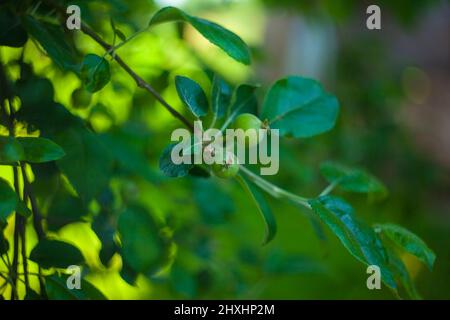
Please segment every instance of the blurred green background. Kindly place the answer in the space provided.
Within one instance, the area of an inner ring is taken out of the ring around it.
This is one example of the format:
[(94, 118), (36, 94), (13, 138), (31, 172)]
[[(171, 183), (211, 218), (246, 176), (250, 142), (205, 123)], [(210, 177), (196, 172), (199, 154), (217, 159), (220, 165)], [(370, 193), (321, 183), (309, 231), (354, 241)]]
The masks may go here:
[[(232, 84), (244, 82), (261, 83), (260, 100), (270, 84), (286, 75), (300, 75), (320, 80), (340, 100), (341, 108), (337, 128), (316, 138), (282, 141), (280, 173), (269, 179), (287, 189), (304, 196), (314, 196), (327, 185), (318, 172), (319, 162), (330, 159), (365, 167), (387, 185), (390, 194), (383, 202), (369, 203), (366, 196), (345, 194), (360, 216), (368, 222), (393, 222), (406, 227), (424, 239), (437, 255), (434, 271), (430, 272), (413, 257), (408, 255), (402, 256), (423, 297), (429, 299), (450, 299), (450, 52), (450, 6), (448, 1), (377, 1), (382, 13), (382, 29), (372, 31), (365, 28), (367, 1), (229, 0), (110, 0), (70, 2), (80, 5), (83, 19), (108, 40), (112, 40), (109, 17), (113, 18), (117, 27), (128, 36), (144, 26), (159, 7), (175, 5), (192, 14), (210, 19), (237, 33), (252, 47), (253, 66), (239, 65), (204, 39), (189, 26), (172, 24), (158, 26), (136, 38), (118, 52), (133, 69), (156, 88), (166, 100), (188, 116), (175, 91), (174, 76), (180, 74), (196, 79), (209, 93), (210, 82), (205, 71), (211, 70), (219, 73)], [(94, 95), (87, 108), (75, 108), (71, 100), (72, 92), (80, 86), (80, 80), (74, 75), (55, 68), (44, 54), (29, 42), (24, 60), (32, 65), (36, 73), (51, 80), (55, 89), (55, 99), (86, 120), (107, 141), (117, 141), (107, 146), (114, 152), (122, 152), (122, 164), (116, 168), (111, 183), (112, 194), (118, 195), (115, 201), (138, 201), (166, 222), (175, 244), (171, 249), (171, 265), (151, 277), (138, 276), (136, 287), (129, 284), (119, 276), (121, 261), (117, 254), (103, 265), (99, 258), (101, 242), (89, 227), (100, 209), (92, 204), (84, 221), (73, 223), (55, 231), (59, 237), (77, 245), (88, 260), (87, 278), (108, 297), (115, 299), (175, 299), (182, 298), (219, 299), (223, 298), (272, 299), (373, 299), (394, 298), (388, 290), (368, 290), (366, 268), (354, 259), (328, 230), (319, 235), (303, 210), (285, 202), (269, 199), (278, 223), (278, 233), (274, 241), (261, 247), (263, 225), (251, 202), (234, 182), (188, 178), (172, 180), (162, 177), (157, 168), (159, 155), (170, 139), (170, 134), (179, 124), (147, 93), (138, 89), (132, 79), (112, 62), (112, 80), (104, 89)], [(103, 55), (101, 48), (85, 35), (75, 31), (73, 35), (78, 51)], [(20, 54), (20, 50), (1, 47), (3, 62), (14, 61)], [(9, 169), (0, 166), (0, 175), (11, 178)], [(36, 239), (30, 231), (29, 239)]]

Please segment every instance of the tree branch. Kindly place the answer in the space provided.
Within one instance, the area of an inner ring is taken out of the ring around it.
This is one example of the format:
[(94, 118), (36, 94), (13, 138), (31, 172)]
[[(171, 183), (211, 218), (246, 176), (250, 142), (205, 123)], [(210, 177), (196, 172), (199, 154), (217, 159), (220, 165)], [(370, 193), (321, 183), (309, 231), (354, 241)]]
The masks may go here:
[[(87, 35), (104, 48), (107, 52), (134, 80), (139, 88), (142, 88), (148, 92), (169, 111), (172, 115), (183, 123), (187, 127), (192, 131), (194, 129), (192, 124), (189, 120), (170, 105), (152, 86), (141, 77), (127, 64), (122, 60), (122, 58), (113, 51), (114, 47), (101, 38), (96, 32), (85, 23), (81, 20), (81, 31)], [(64, 18), (66, 15), (64, 8), (50, 0), (44, 0), (43, 2), (54, 8)]]

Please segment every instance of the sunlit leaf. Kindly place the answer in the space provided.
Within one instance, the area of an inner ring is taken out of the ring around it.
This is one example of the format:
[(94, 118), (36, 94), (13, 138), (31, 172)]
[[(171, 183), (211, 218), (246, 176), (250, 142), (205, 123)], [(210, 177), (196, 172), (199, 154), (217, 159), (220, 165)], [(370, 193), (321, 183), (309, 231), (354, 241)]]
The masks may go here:
[(338, 115), (339, 105), (336, 97), (325, 92), (320, 84), (315, 80), (294, 76), (290, 76), (279, 80), (271, 87), (266, 96), (262, 111), (262, 119), (268, 119), (271, 128), (280, 130), (280, 135), (284, 136), (291, 135), (295, 137), (309, 137), (323, 133), (334, 127)]
[(416, 235), (410, 231), (398, 225), (392, 224), (377, 224), (375, 228), (383, 233), (387, 237), (395, 243), (404, 250), (414, 255), (427, 265), (427, 267), (431, 270), (434, 264), (436, 256), (434, 252), (427, 246), (425, 242)]
[(158, 11), (152, 18), (149, 24), (150, 26), (166, 22), (183, 21), (189, 23), (208, 40), (219, 47), (235, 60), (247, 65), (251, 62), (249, 49), (245, 43), (240, 37), (228, 30), (213, 22), (200, 18), (192, 16), (175, 7), (165, 7)]
[(398, 279), (405, 290), (407, 295), (412, 299), (421, 299), (420, 295), (417, 290), (414, 283), (411, 278), (405, 265), (401, 259), (396, 253), (392, 247), (388, 245), (389, 246), (385, 246), (386, 251), (388, 258), (389, 266), (394, 276)]

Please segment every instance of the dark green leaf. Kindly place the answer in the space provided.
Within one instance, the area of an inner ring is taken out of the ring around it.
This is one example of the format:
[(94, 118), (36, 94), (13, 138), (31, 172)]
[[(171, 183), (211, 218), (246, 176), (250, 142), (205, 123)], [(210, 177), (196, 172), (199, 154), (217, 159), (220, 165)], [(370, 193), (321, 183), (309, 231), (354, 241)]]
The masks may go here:
[(50, 268), (63, 268), (65, 269), (72, 265), (80, 265), (84, 263), (84, 259), (82, 254), (78, 248), (66, 242), (60, 241), (59, 240), (43, 239), (34, 247), (30, 254), (30, 259), (38, 264), (42, 267), (47, 269)]
[(37, 137), (22, 137), (17, 139), (23, 147), (24, 153), (24, 157), (22, 160), (32, 163), (40, 163), (53, 161), (58, 160), (64, 157), (65, 153), (63, 149), (58, 145), (54, 142), (48, 139)]
[(123, 32), (116, 28), (115, 24), (113, 19), (111, 18), (110, 20), (111, 26), (115, 34), (118, 36), (120, 40), (125, 41), (126, 39), (126, 37)]
[(129, 130), (118, 129), (101, 135), (100, 138), (104, 144), (110, 151), (121, 170), (122, 170), (126, 173), (130, 173), (144, 178), (151, 182), (159, 181), (161, 174), (154, 169), (144, 155), (147, 147), (146, 143), (148, 137), (142, 137)]
[(325, 92), (320, 84), (314, 80), (305, 78), (292, 76), (277, 81), (270, 89), (265, 98), (262, 114), (262, 119), (268, 119), (272, 129), (279, 129), (282, 136), (291, 135), (295, 137), (310, 137), (327, 131), (334, 127), (338, 115), (339, 105), (336, 97)]
[(32, 216), (32, 212), (28, 207), (23, 201), (17, 201), (16, 210), (16, 212), (25, 218)]
[(27, 288), (25, 298), (24, 296), (24, 300), (44, 300), (38, 293), (30, 288)]
[[(195, 179), (193, 182), (193, 196), (203, 218), (207, 223), (216, 224), (225, 222), (227, 217), (234, 212), (233, 200), (228, 193), (227, 193), (218, 185), (217, 181), (213, 181), (210, 179)], [(214, 199), (214, 205), (211, 205), (211, 199)]]
[(400, 226), (393, 224), (380, 224), (376, 225), (376, 230), (381, 230), (384, 235), (395, 243), (404, 250), (414, 255), (419, 259), (426, 264), (429, 269), (431, 270), (434, 264), (436, 256), (434, 252), (427, 246), (425, 242), (416, 235), (410, 231)]
[(217, 24), (204, 19), (191, 16), (181, 10), (174, 7), (165, 7), (157, 12), (152, 18), (149, 24), (149, 26), (167, 22), (182, 21), (189, 23), (208, 40), (222, 49), (231, 57), (240, 62), (247, 65), (251, 62), (249, 50), (247, 46), (243, 40), (235, 34)]
[(55, 231), (70, 223), (81, 221), (83, 216), (87, 215), (88, 211), (81, 199), (77, 197), (70, 194), (64, 187), (60, 186), (59, 190), (55, 195), (48, 209), (47, 216), (47, 225), (50, 230)]
[(114, 241), (116, 230), (116, 223), (114, 217), (105, 212), (100, 212), (100, 214), (95, 217), (91, 227), (98, 237), (102, 245), (99, 256), (101, 261), (103, 265), (108, 266), (109, 262), (113, 256), (118, 250), (115, 240)]
[(81, 289), (69, 289), (67, 285), (67, 280), (68, 276), (64, 275), (59, 276), (57, 275), (52, 275), (47, 277), (46, 276), (45, 286), (47, 295), (49, 299), (54, 300), (106, 300), (106, 298), (97, 288), (87, 281), (81, 278)]
[(76, 71), (76, 64), (72, 48), (67, 43), (65, 40), (67, 37), (63, 32), (61, 27), (44, 21), (38, 20), (31, 16), (25, 16), (23, 20), (24, 25), (28, 32), (32, 37), (36, 39), (45, 50), (52, 60), (62, 69)]
[(134, 286), (139, 275), (139, 273), (133, 270), (126, 262), (127, 261), (122, 260), (122, 267), (120, 273), (121, 278), (126, 282), (131, 285)]
[(12, 164), (24, 159), (24, 151), (22, 145), (15, 138), (11, 137), (0, 136), (0, 163), (5, 164)]
[(122, 257), (127, 265), (136, 272), (151, 276), (168, 262), (170, 251), (170, 241), (162, 231), (162, 227), (154, 218), (151, 214), (142, 208), (139, 207), (127, 208), (120, 216), (118, 223), (118, 229), (122, 245), (121, 250)]
[(175, 82), (177, 91), (180, 98), (183, 102), (191, 111), (196, 117), (200, 117), (205, 115), (208, 111), (208, 101), (206, 96), (203, 90), (198, 83), (191, 79), (183, 76), (175, 76)]
[(327, 196), (311, 200), (309, 202), (313, 210), (321, 219), (333, 232), (340, 240), (351, 254), (360, 261), (368, 265), (376, 265), (380, 268), (382, 275), (382, 280), (391, 288), (396, 289), (396, 284), (392, 274), (388, 266), (385, 250), (380, 240), (373, 230), (355, 217), (352, 207), (343, 200), (337, 197)]
[(65, 157), (57, 161), (57, 165), (62, 172), (66, 175), (84, 202), (88, 201), (97, 195), (108, 183), (112, 169), (113, 162), (109, 151), (97, 136), (85, 128), (76, 126), (77, 127), (71, 127), (57, 134), (53, 139), (62, 147), (66, 153)]
[(81, 78), (84, 82), (86, 89), (90, 92), (96, 92), (102, 89), (110, 80), (110, 72), (109, 63), (103, 58), (94, 54), (89, 54), (84, 57), (81, 67), (81, 71), (80, 74)]
[(242, 84), (237, 87), (234, 94), (234, 101), (231, 107), (231, 112), (233, 116), (243, 113), (249, 113), (256, 114), (257, 110), (258, 104), (255, 92), (258, 87), (252, 85), (246, 84)]
[(376, 194), (382, 197), (387, 196), (387, 190), (383, 184), (375, 177), (368, 173), (364, 170), (351, 168), (335, 162), (328, 161), (321, 164), (320, 169), (321, 173), (329, 183), (333, 183), (339, 185), (343, 190), (363, 193)]
[(10, 187), (9, 183), (1, 178), (0, 179), (0, 225), (6, 223), (6, 220), (11, 213), (16, 209), (17, 201), (17, 196), (14, 190)]
[(169, 145), (164, 149), (162, 154), (159, 160), (159, 165), (160, 169), (163, 173), (165, 175), (169, 177), (183, 177), (187, 175), (193, 166), (192, 164), (181, 164), (177, 165), (173, 163), (171, 156), (172, 150), (177, 143), (174, 143)]
[(28, 36), (24, 28), (22, 27), (21, 22), (17, 15), (7, 8), (5, 7), (0, 10), (0, 46), (18, 47), (22, 47), (26, 43)]
[(253, 201), (265, 224), (265, 236), (263, 241), (263, 245), (264, 245), (271, 241), (275, 237), (277, 230), (277, 226), (276, 221), (269, 206), (268, 205), (264, 197), (256, 187), (246, 181), (242, 176), (238, 175), (236, 178), (240, 184), (250, 197)]
[(232, 90), (230, 86), (222, 79), (218, 75), (214, 75), (213, 81), (211, 98), (212, 102), (212, 109), (214, 114), (216, 114), (218, 119), (224, 116), (230, 105), (232, 96)]

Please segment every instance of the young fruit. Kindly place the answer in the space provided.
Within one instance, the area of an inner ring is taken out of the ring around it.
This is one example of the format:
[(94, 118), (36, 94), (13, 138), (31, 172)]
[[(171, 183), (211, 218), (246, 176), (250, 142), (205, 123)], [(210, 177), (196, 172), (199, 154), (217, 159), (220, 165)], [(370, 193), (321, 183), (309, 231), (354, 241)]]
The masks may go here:
[(236, 176), (239, 170), (239, 165), (237, 159), (233, 153), (227, 151), (225, 159), (220, 163), (215, 163), (212, 165), (212, 169), (215, 175), (218, 177), (227, 179)]
[(252, 114), (248, 113), (244, 113), (237, 116), (233, 124), (233, 129), (241, 129), (245, 131), (250, 130), (254, 131), (256, 133), (252, 136), (256, 138), (250, 139), (250, 135), (245, 137), (245, 143), (247, 148), (254, 147), (265, 137), (261, 134), (260, 129), (266, 129), (265, 125), (259, 118)]
[(258, 130), (263, 127), (262, 126), (262, 122), (259, 118), (252, 114), (248, 113), (244, 113), (239, 115), (235, 118), (233, 127), (236, 129), (241, 129), (246, 130), (251, 129)]
[(87, 108), (91, 102), (92, 96), (92, 94), (83, 88), (81, 87), (73, 91), (71, 98), (73, 108), (80, 109)]

